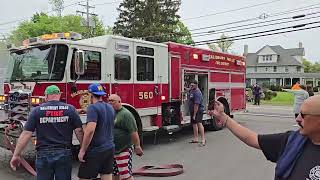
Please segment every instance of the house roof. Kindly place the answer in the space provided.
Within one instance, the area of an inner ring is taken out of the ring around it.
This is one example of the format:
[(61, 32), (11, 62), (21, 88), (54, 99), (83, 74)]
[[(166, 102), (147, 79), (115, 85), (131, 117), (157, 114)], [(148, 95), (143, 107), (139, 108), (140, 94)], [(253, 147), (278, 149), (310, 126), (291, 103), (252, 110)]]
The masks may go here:
[(294, 56), (304, 56), (304, 48), (299, 48), (285, 49), (283, 48), (279, 45), (275, 46), (269, 46), (273, 51), (277, 53), (278, 57), (279, 57), (277, 63), (258, 63), (258, 55), (257, 55), (260, 51), (266, 47), (267, 46), (265, 46), (255, 53), (248, 53), (246, 57), (246, 65), (249, 66), (285, 66), (289, 65), (298, 66), (303, 66), (299, 61), (294, 58)]

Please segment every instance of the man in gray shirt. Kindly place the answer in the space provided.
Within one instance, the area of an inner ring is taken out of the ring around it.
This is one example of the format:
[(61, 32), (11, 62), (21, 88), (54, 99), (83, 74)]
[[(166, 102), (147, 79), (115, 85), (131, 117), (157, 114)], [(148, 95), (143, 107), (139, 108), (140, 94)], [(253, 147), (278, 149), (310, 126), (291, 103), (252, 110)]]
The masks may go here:
[(297, 90), (293, 90), (283, 89), (283, 90), (294, 94), (294, 104), (293, 111), (295, 115), (295, 118), (297, 118), (300, 112), (300, 110), (301, 106), (306, 99), (309, 98), (309, 95), (307, 91), (306, 92), (306, 87), (304, 85), (300, 85), (300, 88), (302, 89)]

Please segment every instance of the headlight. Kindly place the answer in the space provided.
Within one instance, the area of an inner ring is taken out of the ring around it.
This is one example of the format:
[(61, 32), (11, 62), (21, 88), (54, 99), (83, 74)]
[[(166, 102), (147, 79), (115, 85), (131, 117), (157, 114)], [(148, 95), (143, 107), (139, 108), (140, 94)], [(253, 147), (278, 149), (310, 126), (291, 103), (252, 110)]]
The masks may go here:
[(6, 95), (0, 95), (0, 102), (5, 102), (6, 97), (4, 96)]
[(33, 105), (37, 105), (43, 102), (45, 100), (43, 98), (39, 97), (33, 97), (31, 98), (31, 102)]

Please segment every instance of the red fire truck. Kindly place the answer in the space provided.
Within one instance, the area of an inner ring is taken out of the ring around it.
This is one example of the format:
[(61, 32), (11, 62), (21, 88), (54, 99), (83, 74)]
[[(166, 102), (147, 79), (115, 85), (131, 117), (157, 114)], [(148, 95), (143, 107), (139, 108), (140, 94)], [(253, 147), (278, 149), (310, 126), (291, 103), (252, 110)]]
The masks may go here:
[[(72, 33), (59, 33), (49, 34), (26, 40), (23, 46), (18, 48), (10, 47), (10, 58), (6, 82), (4, 86), (4, 95), (0, 96), (0, 100), (4, 100), (8, 118), (0, 122), (0, 139), (8, 136), (8, 143), (0, 143), (2, 147), (7, 148), (15, 143), (31, 109), (44, 101), (44, 91), (47, 86), (54, 84), (60, 87), (62, 93), (61, 100), (74, 106), (78, 109), (86, 109), (90, 101), (90, 96), (87, 90), (88, 85), (92, 83), (101, 83), (109, 94), (114, 93), (120, 95), (124, 105), (134, 114), (140, 132), (162, 129), (170, 133), (190, 124), (190, 116), (188, 111), (186, 87), (191, 79), (196, 79), (199, 83), (199, 87), (203, 94), (205, 108), (211, 100), (217, 100), (223, 103), (228, 114), (234, 111), (244, 110), (246, 106), (245, 95), (245, 62), (244, 57), (202, 49), (175, 43), (157, 43), (110, 35), (103, 36), (80, 40), (79, 34)], [(218, 130), (222, 128), (222, 124), (210, 117), (205, 112), (203, 122), (209, 129)], [(85, 121), (86, 115), (82, 113), (81, 118)], [(33, 139), (30, 145), (34, 145), (37, 139)]]

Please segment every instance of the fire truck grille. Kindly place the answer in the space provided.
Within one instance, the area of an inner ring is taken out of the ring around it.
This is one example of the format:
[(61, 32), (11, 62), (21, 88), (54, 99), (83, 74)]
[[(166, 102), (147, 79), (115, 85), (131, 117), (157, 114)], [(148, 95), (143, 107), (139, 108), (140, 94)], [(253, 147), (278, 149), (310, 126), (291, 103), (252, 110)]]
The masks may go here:
[(26, 121), (27, 119), (28, 113), (30, 109), (29, 100), (29, 95), (27, 94), (16, 92), (12, 93), (10, 93), (8, 99), (8, 104), (9, 110), (8, 108), (9, 114), (9, 119), (17, 121)]

